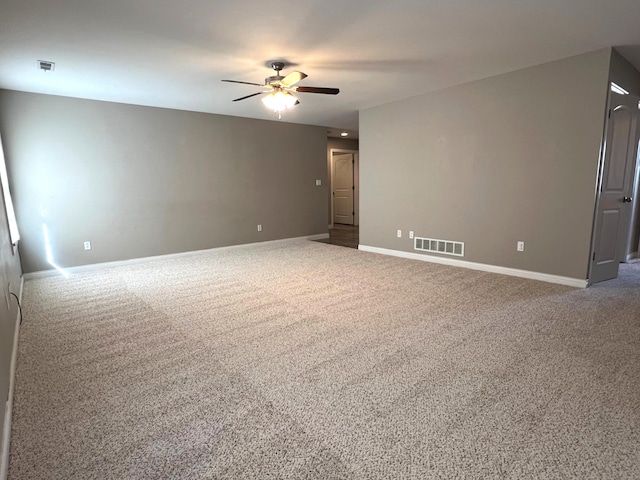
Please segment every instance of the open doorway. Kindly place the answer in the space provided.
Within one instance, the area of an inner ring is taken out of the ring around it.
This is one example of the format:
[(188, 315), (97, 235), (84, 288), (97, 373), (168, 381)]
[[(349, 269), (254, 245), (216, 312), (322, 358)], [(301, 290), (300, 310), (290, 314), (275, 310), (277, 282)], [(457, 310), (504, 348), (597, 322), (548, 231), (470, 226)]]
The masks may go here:
[(359, 240), (359, 150), (332, 148), (330, 152), (329, 176), (330, 180), (330, 223), (329, 227), (330, 243), (357, 249)]
[(633, 190), (633, 197), (631, 219), (631, 223), (627, 240), (626, 257), (624, 260), (628, 263), (640, 262), (640, 148), (637, 148), (639, 152), (636, 161), (635, 176)]

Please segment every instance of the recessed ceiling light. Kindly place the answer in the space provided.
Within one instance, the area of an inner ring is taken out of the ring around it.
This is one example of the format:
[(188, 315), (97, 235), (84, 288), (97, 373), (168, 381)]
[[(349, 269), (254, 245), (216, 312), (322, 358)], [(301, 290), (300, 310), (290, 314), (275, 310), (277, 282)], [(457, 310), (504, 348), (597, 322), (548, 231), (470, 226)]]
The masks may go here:
[(342, 132), (341, 131), (340, 136), (345, 137), (347, 137), (349, 135), (348, 132)]

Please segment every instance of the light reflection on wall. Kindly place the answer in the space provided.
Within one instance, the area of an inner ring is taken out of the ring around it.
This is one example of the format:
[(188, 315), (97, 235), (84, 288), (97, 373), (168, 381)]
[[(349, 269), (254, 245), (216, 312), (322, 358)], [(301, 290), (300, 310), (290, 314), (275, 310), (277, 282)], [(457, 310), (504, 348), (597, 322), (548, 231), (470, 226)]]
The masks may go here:
[(69, 276), (67, 272), (56, 264), (53, 259), (52, 247), (51, 246), (48, 228), (46, 224), (43, 221), (42, 225), (43, 235), (45, 248), (46, 258), (48, 263), (59, 272), (66, 278)]

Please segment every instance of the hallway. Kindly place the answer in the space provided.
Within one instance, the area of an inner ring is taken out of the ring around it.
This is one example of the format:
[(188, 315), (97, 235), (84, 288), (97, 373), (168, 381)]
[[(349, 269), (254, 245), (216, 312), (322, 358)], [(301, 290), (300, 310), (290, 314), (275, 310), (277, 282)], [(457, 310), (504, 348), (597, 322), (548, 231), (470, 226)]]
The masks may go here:
[(320, 242), (339, 246), (358, 249), (359, 239), (359, 227), (357, 226), (338, 224), (334, 224), (333, 228), (329, 229), (330, 239), (317, 240)]

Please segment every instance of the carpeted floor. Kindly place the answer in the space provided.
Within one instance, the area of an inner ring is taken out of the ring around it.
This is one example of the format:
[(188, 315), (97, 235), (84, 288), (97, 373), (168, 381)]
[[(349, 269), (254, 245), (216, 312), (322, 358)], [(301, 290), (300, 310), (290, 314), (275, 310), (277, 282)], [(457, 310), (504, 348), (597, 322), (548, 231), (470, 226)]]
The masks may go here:
[(224, 250), (89, 273), (27, 281), (23, 297), (24, 321), (20, 338), (9, 479), (640, 479), (640, 264), (623, 265), (619, 279), (582, 290), (522, 279), (378, 255), (314, 242), (297, 242)]

